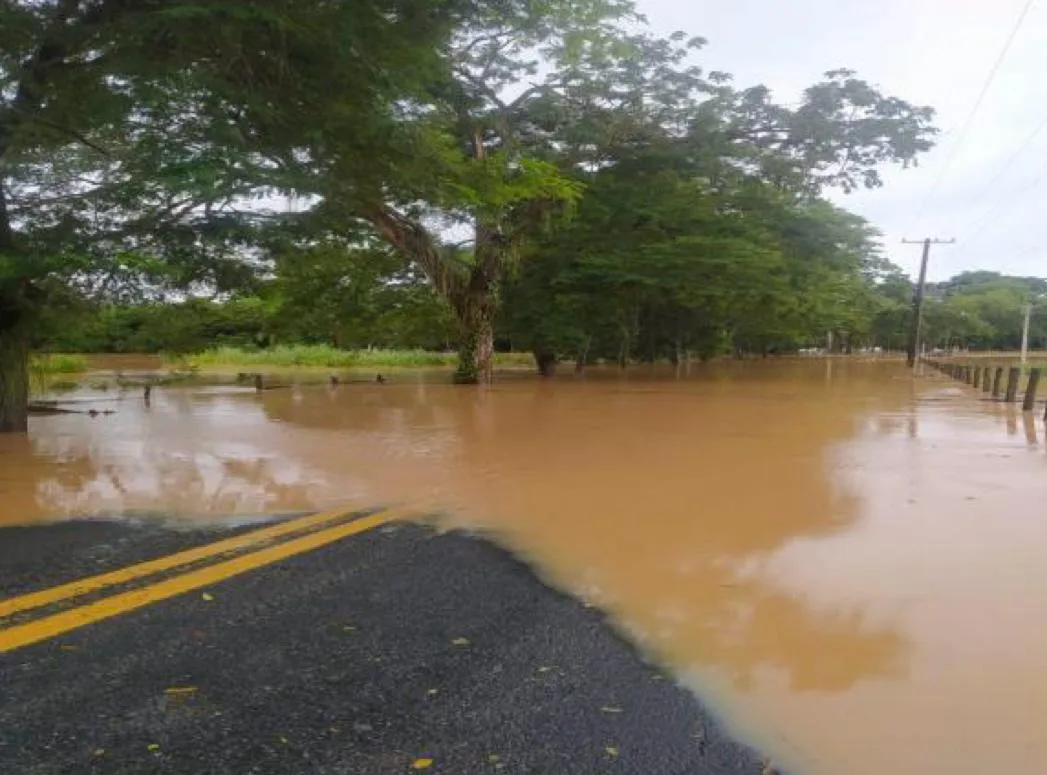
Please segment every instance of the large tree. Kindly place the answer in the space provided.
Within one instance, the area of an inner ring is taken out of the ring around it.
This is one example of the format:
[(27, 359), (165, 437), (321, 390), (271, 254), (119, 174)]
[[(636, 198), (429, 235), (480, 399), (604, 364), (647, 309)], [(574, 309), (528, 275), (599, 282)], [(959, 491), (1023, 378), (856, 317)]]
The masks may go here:
[(489, 380), (499, 286), (552, 215), (575, 206), (593, 174), (638, 152), (650, 153), (663, 146), (692, 172), (692, 184), (715, 190), (734, 185), (739, 175), (757, 179), (794, 198), (814, 197), (826, 186), (878, 186), (880, 167), (889, 163), (910, 164), (931, 145), (931, 111), (882, 94), (848, 71), (835, 71), (807, 91), (800, 106), (791, 109), (775, 104), (764, 87), (737, 91), (724, 73), (705, 73), (692, 62), (703, 41), (677, 34), (665, 39), (637, 31), (641, 23), (628, 0), (593, 0), (537, 3), (526, 0), (474, 0), (464, 6), (445, 54), (446, 68), (433, 78), (425, 94), (404, 104), (389, 146), (401, 158), (391, 177), (362, 175), (354, 166), (356, 155), (330, 134), (311, 146), (302, 172), (323, 183), (316, 191), (334, 229), (340, 220), (351, 230), (362, 217), (407, 259), (421, 267), (456, 311), (463, 333), (458, 379), (469, 382)]
[(10, 0), (0, 3), (0, 432), (26, 429), (27, 344), (36, 312), (50, 297), (69, 290), (108, 292), (133, 286), (153, 289), (172, 284), (221, 290), (250, 274), (259, 212), (243, 203), (266, 192), (294, 190), (294, 182), (281, 163), (284, 151), (300, 139), (302, 115), (316, 115), (316, 93), (297, 88), (302, 82), (323, 83), (338, 94), (341, 112), (354, 114), (353, 132), (339, 122), (340, 142), (368, 160), (396, 106), (434, 62), (448, 29), (446, 5), (415, 0), (357, 0), (333, 3), (322, 0)]

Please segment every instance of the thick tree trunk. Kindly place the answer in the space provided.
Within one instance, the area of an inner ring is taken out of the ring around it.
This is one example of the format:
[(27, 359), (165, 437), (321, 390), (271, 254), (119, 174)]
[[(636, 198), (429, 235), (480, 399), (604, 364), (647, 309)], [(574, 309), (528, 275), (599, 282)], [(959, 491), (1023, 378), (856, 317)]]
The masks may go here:
[(478, 297), (472, 295), (454, 305), (462, 327), (462, 338), (458, 352), (458, 364), (454, 377), (455, 384), (486, 384), (493, 381), (494, 336), (493, 322), (494, 314), (494, 293)]
[(27, 432), (28, 404), (28, 338), (24, 325), (5, 325), (0, 314), (0, 433)]
[(533, 353), (539, 374), (543, 377), (554, 377), (557, 366), (557, 357), (555, 353), (546, 349), (538, 348)]
[[(0, 289), (0, 433), (23, 432), (27, 431), (28, 403), (28, 333), (25, 309), (26, 294), (31, 288), (27, 282), (14, 282)], [(13, 231), (7, 207), (5, 181), (0, 174), (0, 259), (14, 255), (16, 249)], [(6, 140), (0, 137), (0, 159), (6, 151)]]
[(493, 380), (494, 322), (498, 300), (497, 287), (508, 247), (499, 232), (478, 224), (474, 266), (466, 271), (461, 263), (451, 259), (423, 225), (387, 207), (379, 207), (365, 214), (382, 236), (406, 258), (417, 263), (425, 271), (437, 293), (450, 303), (461, 327), (461, 339), (458, 350), (459, 363), (453, 380), (459, 384), (489, 383)]

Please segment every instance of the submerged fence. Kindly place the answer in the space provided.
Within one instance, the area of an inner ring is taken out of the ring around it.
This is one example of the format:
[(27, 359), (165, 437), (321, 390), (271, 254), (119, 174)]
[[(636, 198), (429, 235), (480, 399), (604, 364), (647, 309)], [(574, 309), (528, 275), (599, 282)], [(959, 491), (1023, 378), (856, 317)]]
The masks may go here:
[[(925, 363), (946, 375), (982, 391), (993, 399), (1009, 403), (1017, 403), (1019, 394), (1023, 394), (1022, 403), (1023, 412), (1035, 411), (1037, 392), (1041, 380), (1043, 368), (1035, 367), (1026, 369), (1020, 366), (985, 365), (968, 363), (947, 362), (925, 359)], [(1043, 418), (1047, 421), (1047, 409)]]

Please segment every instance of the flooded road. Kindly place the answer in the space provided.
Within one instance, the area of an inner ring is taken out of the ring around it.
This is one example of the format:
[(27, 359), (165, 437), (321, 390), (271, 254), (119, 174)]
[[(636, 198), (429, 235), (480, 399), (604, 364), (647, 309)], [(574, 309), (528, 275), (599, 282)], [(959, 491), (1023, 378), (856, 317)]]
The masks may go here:
[(205, 519), (330, 507), (347, 501), (401, 503), (441, 512), (447, 525), (482, 529), (531, 559), (548, 579), (609, 610), (632, 638), (714, 704), (738, 730), (798, 775), (983, 775), (988, 772), (1039, 772), (1047, 756), (1047, 524), (1047, 464), (1042, 425), (941, 378), (912, 379), (902, 365), (893, 362), (787, 361), (698, 367), (688, 379), (641, 370), (543, 382), (513, 377), (488, 390), (455, 388), (405, 375), (383, 385), (306, 386), (262, 392), (234, 387), (156, 389), (147, 408), (137, 390), (79, 391), (70, 398), (114, 415), (34, 417), (29, 438), (0, 438), (0, 525), (83, 515), (123, 513)]

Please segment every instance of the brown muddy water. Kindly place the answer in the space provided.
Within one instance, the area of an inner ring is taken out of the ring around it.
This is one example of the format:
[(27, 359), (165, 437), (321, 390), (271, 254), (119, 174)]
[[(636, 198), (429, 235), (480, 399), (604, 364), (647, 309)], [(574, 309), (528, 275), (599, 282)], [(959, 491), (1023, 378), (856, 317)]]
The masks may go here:
[(689, 378), (645, 371), (553, 380), (509, 379), (489, 389), (456, 388), (403, 374), (386, 385), (305, 386), (262, 392), (228, 386), (159, 388), (146, 408), (138, 391), (77, 391), (70, 399), (117, 412), (111, 416), (67, 415), (33, 418), (29, 438), (0, 438), (0, 523), (24, 523), (87, 514), (138, 513), (209, 519), (336, 506), (346, 501), (399, 503), (442, 512), (447, 525), (481, 528), (529, 558), (546, 577), (610, 611), (627, 633), (721, 711), (729, 723), (796, 775), (973, 775), (1047, 772), (1047, 456), (1042, 425), (940, 377), (912, 378), (900, 363), (836, 360), (696, 367)]

